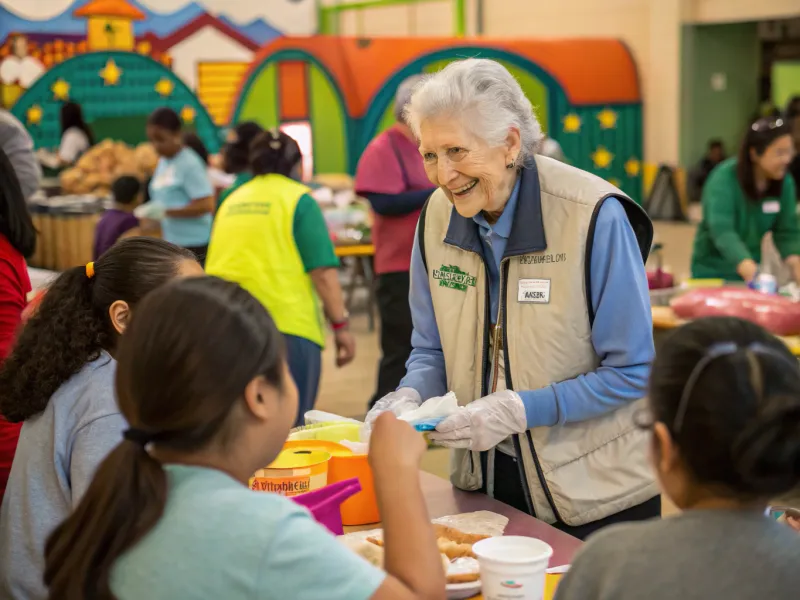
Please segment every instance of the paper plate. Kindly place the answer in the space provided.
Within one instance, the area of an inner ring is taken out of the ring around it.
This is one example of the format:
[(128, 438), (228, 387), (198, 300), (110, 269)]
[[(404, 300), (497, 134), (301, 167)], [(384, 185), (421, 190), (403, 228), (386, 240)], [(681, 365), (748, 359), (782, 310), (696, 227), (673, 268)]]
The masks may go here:
[(448, 584), (446, 587), (447, 596), (448, 600), (464, 600), (472, 598), (479, 594), (481, 590), (481, 583), (479, 579), (478, 581), (459, 584)]

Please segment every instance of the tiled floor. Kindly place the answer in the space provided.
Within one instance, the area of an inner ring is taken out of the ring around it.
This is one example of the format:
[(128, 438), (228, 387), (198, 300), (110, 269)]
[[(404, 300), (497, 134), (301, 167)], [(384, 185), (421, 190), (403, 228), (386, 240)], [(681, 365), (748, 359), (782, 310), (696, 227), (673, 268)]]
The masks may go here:
[[(366, 411), (367, 404), (374, 391), (378, 361), (380, 354), (377, 332), (369, 332), (367, 318), (363, 311), (353, 315), (352, 328), (357, 340), (357, 351), (355, 361), (341, 370), (335, 367), (333, 348), (329, 346), (325, 351), (323, 358), (323, 371), (317, 408), (350, 417), (362, 418)], [(664, 245), (663, 256), (664, 266), (677, 275), (678, 280), (689, 276), (691, 250), (695, 226), (688, 223), (656, 223), (656, 240)], [(447, 452), (442, 450), (431, 450), (424, 464), (425, 470), (446, 478), (448, 471)]]

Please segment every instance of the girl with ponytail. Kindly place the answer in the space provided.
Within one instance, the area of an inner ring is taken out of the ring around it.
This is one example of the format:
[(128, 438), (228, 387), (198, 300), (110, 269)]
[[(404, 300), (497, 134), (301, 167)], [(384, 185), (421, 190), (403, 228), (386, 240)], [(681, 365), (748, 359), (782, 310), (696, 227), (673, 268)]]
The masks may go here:
[(556, 600), (594, 600), (602, 598), (647, 600), (724, 598), (728, 600), (787, 600), (797, 598), (800, 591), (800, 536), (791, 528), (764, 515), (770, 499), (800, 487), (800, 371), (797, 360), (779, 339), (755, 324), (735, 318), (699, 319), (675, 331), (658, 351), (652, 370), (649, 395), (650, 415), (642, 420), (652, 432), (653, 465), (664, 492), (683, 513), (660, 521), (610, 528), (592, 538), (579, 554), (557, 591)]
[(444, 599), (445, 583), (441, 561), (419, 486), (419, 463), (427, 448), (423, 438), (408, 425), (387, 414), (376, 422), (370, 453), (386, 539), (386, 574), (349, 551), (298, 505), (281, 495), (248, 490), (250, 475), (275, 460), (295, 419), (299, 395), (287, 367), (283, 338), (261, 303), (236, 284), (209, 277), (176, 281), (152, 293), (140, 305), (119, 347), (116, 386), (121, 410), (129, 425), (123, 440), (103, 462), (75, 512), (57, 528), (47, 543), (45, 578), (51, 598), (62, 600), (241, 600), (268, 599), (385, 600)]
[(150, 291), (176, 277), (203, 274), (191, 253), (165, 242), (148, 238), (130, 238), (115, 245), (95, 262), (63, 272), (45, 294), (39, 306), (21, 330), (13, 350), (0, 369), (0, 411), (7, 420), (23, 424), (0, 516), (0, 598), (35, 600), (47, 597), (43, 581), (45, 539), (79, 502), (98, 465), (119, 442), (126, 423), (117, 406), (113, 386), (118, 341), (139, 301)]

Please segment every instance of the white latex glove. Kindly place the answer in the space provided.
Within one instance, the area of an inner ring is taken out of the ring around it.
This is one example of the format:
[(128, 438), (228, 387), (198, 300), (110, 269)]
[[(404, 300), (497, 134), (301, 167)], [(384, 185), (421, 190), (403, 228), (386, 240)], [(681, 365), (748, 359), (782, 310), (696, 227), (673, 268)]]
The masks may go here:
[(380, 414), (388, 411), (393, 413), (398, 417), (402, 415), (418, 408), (422, 402), (420, 394), (414, 388), (404, 387), (388, 394), (376, 402), (372, 409), (368, 413), (365, 420), (366, 424), (371, 426)]
[(458, 412), (442, 421), (429, 436), (430, 441), (443, 447), (468, 449), (475, 451), (486, 451), (496, 446), (510, 435), (522, 433), (527, 430), (527, 419), (524, 405), (520, 396), (515, 391), (505, 390), (481, 398), (464, 407), (459, 408)]
[(165, 219), (166, 208), (162, 203), (153, 201), (142, 204), (134, 209), (134, 216), (140, 219), (148, 219), (158, 221)]

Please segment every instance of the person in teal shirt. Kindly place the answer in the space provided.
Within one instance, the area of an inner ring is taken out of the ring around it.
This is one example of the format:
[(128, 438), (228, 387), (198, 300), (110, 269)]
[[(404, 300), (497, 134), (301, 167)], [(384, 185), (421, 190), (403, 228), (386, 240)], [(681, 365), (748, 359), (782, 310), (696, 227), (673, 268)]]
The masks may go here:
[(227, 197), (243, 185), (252, 179), (249, 162), (250, 148), (253, 142), (264, 129), (255, 122), (248, 121), (240, 124), (228, 132), (227, 142), (222, 151), (224, 171), (235, 176), (233, 183), (219, 194), (217, 201), (217, 211)]
[(383, 524), (387, 560), (384, 573), (342, 544), (301, 506), (276, 493), (250, 490), (249, 479), (278, 457), (294, 421), (299, 397), (286, 363), (282, 337), (264, 306), (237, 284), (206, 276), (191, 278), (161, 287), (143, 299), (118, 347), (116, 381), (119, 407), (129, 426), (119, 444), (100, 465), (75, 511), (52, 533), (45, 550), (45, 580), (51, 598), (115, 598), (119, 600), (420, 600), (446, 597), (444, 569), (422, 495), (419, 467), (427, 448), (423, 436), (391, 414), (376, 422), (369, 455)]
[(758, 275), (761, 258), (761, 245), (765, 234), (771, 232), (780, 255), (791, 269), (794, 279), (800, 283), (800, 230), (796, 213), (795, 184), (787, 170), (795, 154), (789, 127), (781, 118), (760, 118), (748, 130), (738, 156), (724, 161), (711, 172), (702, 193), (703, 218), (697, 229), (692, 259), (692, 277), (697, 278), (710, 278), (750, 282)]
[(192, 251), (203, 265), (208, 247), (214, 211), (213, 188), (209, 180), (206, 166), (196, 152), (184, 145), (179, 116), (171, 109), (164, 107), (153, 112), (147, 120), (147, 135), (160, 157), (149, 186), (151, 207), (147, 207), (149, 215), (159, 211), (163, 236), (165, 240)]

